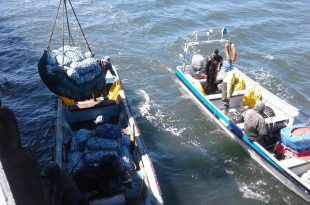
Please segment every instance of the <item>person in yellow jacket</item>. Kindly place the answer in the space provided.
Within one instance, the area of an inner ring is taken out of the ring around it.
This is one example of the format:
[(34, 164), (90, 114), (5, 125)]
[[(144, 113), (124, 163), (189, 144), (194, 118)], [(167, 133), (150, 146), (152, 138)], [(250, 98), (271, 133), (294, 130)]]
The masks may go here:
[(237, 71), (232, 69), (232, 65), (229, 63), (223, 65), (223, 68), (225, 72), (225, 75), (222, 84), (222, 101), (225, 102), (224, 106), (229, 107), (230, 98), (234, 90), (235, 86), (239, 81), (239, 74), (236, 72)]

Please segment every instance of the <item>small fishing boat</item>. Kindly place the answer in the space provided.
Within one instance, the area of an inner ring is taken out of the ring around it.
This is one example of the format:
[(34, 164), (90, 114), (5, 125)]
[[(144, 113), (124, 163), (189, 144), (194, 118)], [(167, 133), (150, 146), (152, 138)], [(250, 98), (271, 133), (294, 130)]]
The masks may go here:
[[(121, 166), (120, 176), (113, 176), (122, 180), (118, 184), (117, 192), (107, 195), (104, 194), (95, 201), (99, 201), (103, 204), (154, 204), (159, 205), (163, 204), (160, 187), (158, 183), (151, 159), (147, 151), (137, 125), (133, 117), (123, 89), (120, 82), (112, 83), (113, 80), (112, 75), (107, 75), (107, 81), (110, 88), (109, 95), (109, 100), (106, 100), (102, 97), (81, 101), (68, 105), (59, 97), (57, 105), (56, 134), (55, 160), (61, 168), (65, 170), (69, 173), (75, 170), (70, 169), (70, 164), (75, 163), (72, 153), (75, 134), (87, 129), (90, 136), (94, 136), (97, 132), (97, 136), (88, 138), (87, 146), (90, 140), (97, 143), (98, 150), (92, 150), (88, 147), (82, 154), (87, 157), (87, 154), (94, 154), (85, 159), (92, 164), (96, 165), (99, 161), (90, 158), (99, 157), (95, 154), (102, 154), (99, 160), (104, 160), (112, 156), (114, 160), (122, 161)], [(109, 130), (122, 129), (116, 131), (122, 135), (118, 137), (113, 136), (99, 137), (100, 129), (105, 131), (101, 135), (106, 135)], [(104, 141), (108, 144), (117, 142), (115, 148), (108, 145), (98, 145)], [(98, 124), (98, 115), (100, 119)], [(125, 170), (123, 167), (125, 162)]]
[[(309, 137), (310, 139), (309, 115), (289, 104), (264, 88), (241, 71), (232, 64), (232, 71), (238, 73), (240, 84), (235, 86), (235, 90), (230, 99), (230, 105), (228, 108), (221, 99), (222, 95), (221, 90), (218, 90), (213, 94), (208, 95), (203, 91), (206, 84), (207, 78), (203, 71), (205, 64), (205, 56), (209, 56), (212, 50), (222, 48), (227, 60), (223, 64), (236, 61), (236, 47), (230, 40), (226, 28), (224, 28), (219, 39), (211, 39), (212, 30), (208, 30), (206, 40), (199, 40), (196, 34), (196, 40), (185, 43), (183, 58), (183, 64), (176, 67), (176, 75), (181, 86), (202, 109), (205, 112), (235, 141), (239, 143), (244, 150), (264, 168), (290, 189), (296, 193), (306, 201), (310, 203), (310, 150)], [(265, 121), (270, 131), (269, 139), (266, 136), (264, 146), (254, 141), (250, 140), (244, 132), (244, 124), (243, 113), (254, 105), (257, 100), (264, 102), (269, 111), (264, 114)], [(218, 72), (216, 82), (221, 84), (225, 73), (222, 69)]]
[[(109, 63), (109, 69), (104, 70), (105, 68), (101, 66), (102, 60), (95, 60), (94, 55), (89, 46), (70, 0), (60, 0), (49, 44), (38, 64), (39, 73), (42, 80), (51, 92), (55, 93), (57, 97), (55, 133), (55, 139), (54, 160), (62, 170), (71, 177), (81, 193), (86, 196), (89, 204), (99, 204), (106, 205), (115, 204), (119, 205), (132, 204), (151, 204), (162, 205), (163, 201), (160, 188), (151, 159), (147, 151), (138, 127), (133, 117), (118, 73), (115, 66), (111, 64), (109, 58), (106, 58), (104, 63)], [(83, 35), (89, 51), (84, 53), (74, 43), (68, 20), (67, 3), (71, 6), (73, 13)], [(51, 50), (50, 45), (59, 11), (63, 6), (62, 27), (62, 45), (59, 49)], [(65, 27), (68, 30), (69, 43), (65, 46)], [(65, 18), (67, 23), (66, 27)]]

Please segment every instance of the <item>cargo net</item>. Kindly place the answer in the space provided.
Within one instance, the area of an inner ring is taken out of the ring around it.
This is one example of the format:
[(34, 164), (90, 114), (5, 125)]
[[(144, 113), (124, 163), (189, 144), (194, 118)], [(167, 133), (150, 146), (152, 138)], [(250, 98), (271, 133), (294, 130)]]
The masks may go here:
[(135, 169), (134, 168), (130, 152), (130, 140), (129, 136), (122, 135), (120, 126), (112, 124), (104, 124), (96, 128), (95, 133), (85, 129), (81, 129), (74, 133), (72, 130), (66, 130), (71, 142), (68, 150), (67, 161), (67, 169), (70, 175), (74, 174), (86, 167), (96, 167), (108, 160), (114, 161), (115, 169), (119, 170), (121, 175), (126, 178), (128, 173)]
[[(60, 96), (62, 96), (76, 100), (84, 100), (90, 98), (93, 94), (102, 90), (104, 81), (101, 67), (97, 63), (95, 59), (79, 21), (74, 10), (70, 0), (60, 0), (58, 9), (56, 14), (47, 48), (38, 63), (38, 71), (41, 78), (50, 91)], [(88, 51), (84, 51), (77, 44), (82, 42), (87, 44)], [(76, 23), (69, 23), (69, 16), (73, 16)], [(57, 45), (55, 49), (51, 49), (52, 41)], [(71, 6), (71, 10), (67, 10), (67, 2)], [(61, 35), (57, 37), (54, 33), (60, 33)], [(72, 34), (71, 30), (76, 31)]]
[(104, 80), (101, 67), (97, 63), (95, 59), (93, 58), (89, 52), (84, 53), (79, 47), (64, 46), (64, 53), (62, 48), (56, 49), (50, 52), (45, 51), (42, 57), (39, 62), (38, 67), (39, 73), (42, 80), (50, 91), (58, 95), (67, 97), (76, 100), (83, 100), (88, 98), (92, 96), (92, 94), (98, 92), (102, 89)]

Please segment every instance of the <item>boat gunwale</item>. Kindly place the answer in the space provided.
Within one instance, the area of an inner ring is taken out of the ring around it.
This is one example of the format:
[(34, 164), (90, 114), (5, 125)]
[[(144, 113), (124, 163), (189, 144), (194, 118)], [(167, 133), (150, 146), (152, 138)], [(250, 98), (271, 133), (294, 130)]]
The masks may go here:
[[(154, 195), (155, 199), (154, 199), (156, 204), (160, 204), (161, 205), (165, 203), (163, 203), (162, 194), (154, 167), (151, 159), (149, 155), (142, 136), (141, 135), (139, 128), (136, 126), (136, 122), (134, 118), (133, 119), (132, 111), (127, 100), (124, 90), (122, 89), (119, 95), (122, 102), (122, 104), (126, 112), (126, 114), (128, 118), (128, 123), (130, 123), (135, 126), (130, 128), (136, 130), (131, 130), (131, 131), (135, 138), (137, 144), (137, 148), (141, 156), (140, 160), (143, 165), (144, 169), (147, 169), (148, 166), (149, 168), (148, 170), (152, 172), (152, 174), (147, 174), (150, 172), (145, 172), (147, 176), (147, 179), (151, 189), (156, 189), (156, 195)], [(148, 180), (151, 179), (151, 181)]]

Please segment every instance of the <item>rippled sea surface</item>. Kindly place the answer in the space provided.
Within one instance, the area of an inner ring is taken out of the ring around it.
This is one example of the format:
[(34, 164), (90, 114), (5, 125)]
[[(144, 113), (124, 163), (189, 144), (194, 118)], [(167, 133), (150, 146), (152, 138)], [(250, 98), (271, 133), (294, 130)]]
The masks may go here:
[[(235, 65), (276, 95), (305, 112), (310, 112), (310, 41), (309, 12), (310, 4), (308, 0), (294, 1), (248, 1), (234, 0), (228, 1), (140, 0), (125, 1), (121, 0), (108, 1), (90, 0), (71, 0), (92, 49), (98, 59), (108, 54), (117, 68), (123, 82), (128, 99), (154, 164), (165, 203), (174, 205), (235, 204), (301, 204), (306, 203), (286, 187), (280, 183), (253, 160), (215, 124), (213, 120), (206, 116), (180, 87), (174, 73), (176, 66), (182, 64), (179, 55), (182, 51), (185, 42), (191, 40), (193, 31), (203, 32), (209, 28), (216, 30), (226, 26), (233, 41), (237, 46), (238, 56)], [(36, 1), (32, 0), (0, 0), (0, 85), (4, 104), (12, 108), (18, 120), (24, 146), (31, 149), (41, 164), (52, 158), (55, 112), (55, 97), (41, 81), (37, 71), (37, 63), (48, 43), (50, 37), (53, 19), (56, 14), (59, 2), (55, 0)], [(60, 23), (58, 22), (51, 45), (56, 48), (61, 46), (60, 41), (61, 36)], [(86, 48), (79, 33), (77, 24), (71, 19), (71, 26), (78, 43)]]

